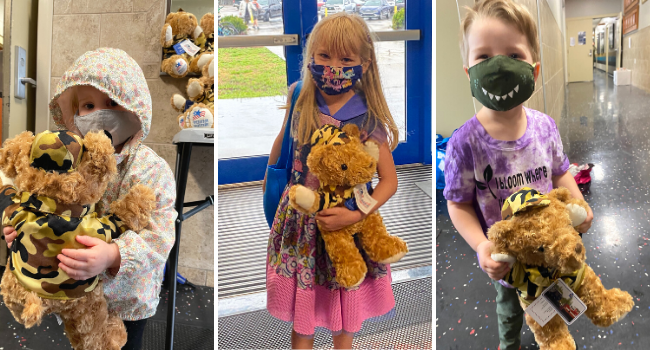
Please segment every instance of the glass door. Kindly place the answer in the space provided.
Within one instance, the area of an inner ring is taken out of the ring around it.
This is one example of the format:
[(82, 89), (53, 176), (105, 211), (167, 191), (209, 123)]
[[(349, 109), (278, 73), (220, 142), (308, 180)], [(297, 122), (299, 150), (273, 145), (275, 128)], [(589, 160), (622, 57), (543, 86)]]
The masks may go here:
[(286, 103), (287, 86), (300, 79), (300, 65), (307, 36), (319, 20), (336, 12), (344, 11), (362, 16), (376, 36), (376, 53), (385, 96), (392, 114), (400, 130), (400, 142), (393, 154), (396, 164), (424, 163), (431, 164), (431, 20), (432, 16), (431, 3), (422, 4), (413, 0), (328, 0), (324, 2), (313, 0), (258, 0), (259, 7), (235, 0), (232, 5), (219, 6), (219, 34), (218, 43), (219, 73), (218, 77), (219, 185), (262, 180), (272, 145), (282, 126), (285, 111), (278, 108)]

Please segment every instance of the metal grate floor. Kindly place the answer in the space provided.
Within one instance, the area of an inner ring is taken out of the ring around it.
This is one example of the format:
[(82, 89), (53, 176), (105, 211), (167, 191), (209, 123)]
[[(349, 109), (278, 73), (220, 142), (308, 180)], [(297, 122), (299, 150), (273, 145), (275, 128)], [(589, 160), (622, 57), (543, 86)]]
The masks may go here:
[[(248, 293), (265, 291), (265, 273), (266, 253), (269, 230), (263, 213), (261, 184), (239, 187), (218, 189), (218, 298), (230, 297)], [(432, 199), (416, 183), (432, 180), (432, 165), (415, 165), (399, 168), (397, 172), (399, 184), (397, 192), (380, 210), (389, 232), (405, 240), (409, 248), (409, 253), (399, 262), (391, 265), (392, 270), (397, 270), (432, 264)]]
[[(432, 277), (405, 282), (393, 284), (393, 291), (396, 301), (395, 316), (391, 319), (379, 322), (366, 321), (362, 329), (355, 337), (353, 344), (353, 349), (432, 349)], [(291, 324), (274, 318), (265, 310), (218, 318), (218, 349), (290, 349)], [(316, 331), (314, 349), (331, 349), (333, 345), (330, 333)]]

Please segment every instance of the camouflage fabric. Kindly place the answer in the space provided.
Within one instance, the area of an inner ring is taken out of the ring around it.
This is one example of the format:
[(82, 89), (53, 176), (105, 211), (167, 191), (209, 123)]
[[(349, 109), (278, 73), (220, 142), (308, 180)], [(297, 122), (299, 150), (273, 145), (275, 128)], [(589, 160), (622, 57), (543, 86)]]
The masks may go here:
[[(344, 205), (346, 201), (354, 198), (354, 188), (341, 186), (327, 185), (322, 183), (318, 191), (320, 195), (320, 202), (318, 211)], [(312, 135), (311, 142), (312, 146), (325, 145), (342, 145), (348, 143), (350, 139), (342, 130), (335, 126), (327, 124), (323, 126), (315, 131)]]
[(58, 267), (59, 263), (57, 256), (64, 249), (77, 249), (86, 248), (74, 238), (79, 235), (94, 237), (109, 242), (127, 230), (126, 226), (114, 215), (99, 217), (95, 211), (94, 206), (68, 205), (61, 204), (48, 197), (33, 195), (26, 192), (18, 192), (13, 186), (0, 187), (0, 209), (2, 213), (2, 224), (14, 226), (18, 234), (12, 244), (8, 264), (10, 270), (25, 289), (36, 292), (41, 298), (56, 299), (69, 299), (81, 297), (95, 288), (99, 280), (97, 276), (81, 281), (74, 280)]
[(54, 171), (62, 173), (75, 171), (80, 162), (83, 155), (83, 142), (81, 137), (67, 130), (61, 130), (57, 131), (45, 131), (36, 135), (32, 146), (30, 157), (30, 164), (32, 167), (46, 171)]
[(198, 103), (202, 103), (204, 104), (209, 108), (214, 109), (214, 84), (212, 84), (209, 88), (205, 88), (203, 94), (197, 96), (196, 100), (192, 102), (191, 102), (193, 106), (194, 102)]
[(542, 194), (535, 190), (527, 187), (524, 187), (507, 198), (503, 205), (501, 213), (503, 220), (508, 220), (517, 214), (525, 211), (530, 208), (546, 206), (550, 205), (550, 201), (547, 196)]
[(329, 124), (323, 126), (315, 131), (312, 135), (311, 140), (311, 146), (322, 145), (341, 145), (347, 143), (349, 139), (347, 135), (340, 129), (333, 125)]
[(561, 279), (574, 291), (578, 289), (584, 279), (584, 273), (586, 265), (584, 263), (580, 269), (569, 274), (562, 275), (556, 270), (543, 267), (527, 265), (517, 261), (503, 279), (507, 283), (516, 288), (518, 294), (521, 301), (526, 305), (528, 305), (538, 298), (545, 289), (558, 279)]

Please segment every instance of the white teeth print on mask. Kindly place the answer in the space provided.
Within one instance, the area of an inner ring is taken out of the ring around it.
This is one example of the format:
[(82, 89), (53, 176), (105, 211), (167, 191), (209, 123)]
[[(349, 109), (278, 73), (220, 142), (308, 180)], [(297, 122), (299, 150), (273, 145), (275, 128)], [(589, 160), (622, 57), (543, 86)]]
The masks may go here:
[(502, 96), (496, 96), (493, 94), (488, 92), (485, 88), (481, 88), (484, 93), (484, 94), (489, 96), (491, 101), (495, 97), (497, 101), (502, 100), (506, 100), (507, 97), (513, 98), (514, 94), (514, 93), (518, 93), (519, 89), (519, 85), (517, 85), (513, 90), (506, 94)]

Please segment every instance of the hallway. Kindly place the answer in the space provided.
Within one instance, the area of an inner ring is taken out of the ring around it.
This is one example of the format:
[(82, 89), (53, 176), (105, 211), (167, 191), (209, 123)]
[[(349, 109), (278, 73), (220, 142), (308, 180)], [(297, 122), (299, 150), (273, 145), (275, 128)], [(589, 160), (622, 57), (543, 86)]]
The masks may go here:
[[(635, 309), (621, 321), (608, 328), (597, 328), (586, 317), (582, 317), (569, 327), (579, 349), (643, 349), (650, 338), (647, 328), (647, 311), (650, 307), (650, 279), (647, 269), (650, 259), (648, 243), (650, 239), (650, 198), (649, 194), (650, 124), (647, 119), (650, 115), (650, 93), (633, 86), (614, 86), (612, 79), (599, 70), (594, 70), (594, 83), (571, 83), (567, 87), (566, 103), (558, 124), (566, 153), (571, 163), (594, 163), (591, 187), (585, 198), (594, 211), (593, 226), (583, 239), (587, 252), (587, 262), (601, 278), (605, 288), (617, 287), (629, 292), (634, 297)], [(475, 349), (496, 350), (498, 345), (498, 331), (495, 300), (496, 292), (489, 277), (481, 271), (475, 253), (454, 228), (449, 218), (442, 190), (438, 190), (436, 201), (436, 316), (436, 344), (438, 349)], [(525, 324), (522, 333), (522, 349), (537, 349), (533, 335)]]

